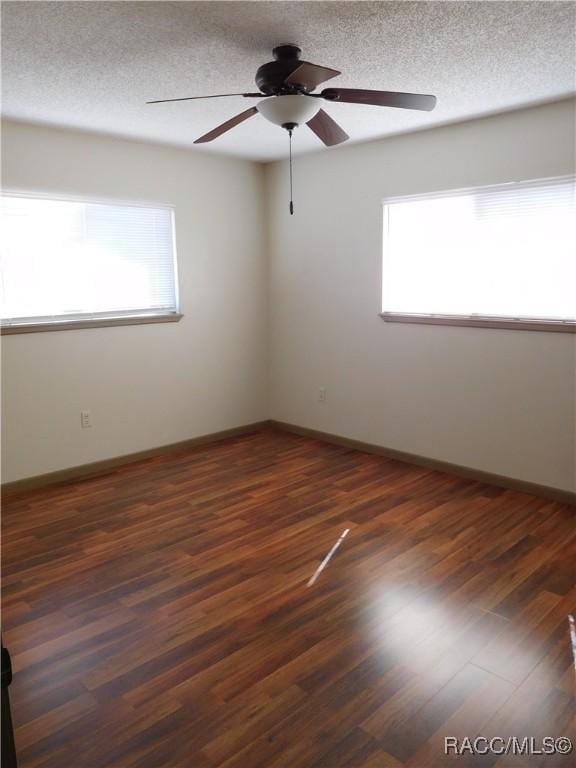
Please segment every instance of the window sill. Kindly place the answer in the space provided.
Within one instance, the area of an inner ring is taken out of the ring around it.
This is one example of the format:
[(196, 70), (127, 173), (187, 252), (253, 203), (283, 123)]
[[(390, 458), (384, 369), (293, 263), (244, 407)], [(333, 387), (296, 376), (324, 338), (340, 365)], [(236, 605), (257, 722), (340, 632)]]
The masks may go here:
[(429, 315), (407, 314), (388, 312), (384, 312), (379, 315), (385, 322), (468, 327), (545, 332), (576, 333), (576, 321), (533, 320), (502, 317), (453, 315)]
[(53, 321), (34, 323), (25, 323), (10, 325), (2, 325), (1, 330), (1, 335), (8, 335), (28, 333), (60, 331), (122, 326), (158, 323), (179, 322), (183, 315), (179, 313), (170, 313), (172, 314), (140, 315), (89, 319)]

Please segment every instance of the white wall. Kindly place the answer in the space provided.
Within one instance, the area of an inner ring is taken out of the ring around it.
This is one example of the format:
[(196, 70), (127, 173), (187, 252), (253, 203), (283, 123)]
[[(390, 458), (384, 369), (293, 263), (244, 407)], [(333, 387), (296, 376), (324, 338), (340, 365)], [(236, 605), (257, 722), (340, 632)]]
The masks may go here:
[[(382, 222), (381, 199), (386, 195), (398, 195), (549, 176), (574, 172), (574, 104), (569, 101), (296, 158), (294, 165), (295, 216), (289, 217), (287, 166), (283, 161), (268, 167), (268, 202), (271, 221), (270, 308), (271, 338), (271, 418), (528, 481), (570, 490), (575, 489), (575, 344), (572, 335), (483, 329), (387, 324), (379, 317)], [(317, 402), (317, 389), (327, 386), (327, 402)]]
[[(181, 150), (87, 134), (6, 122), (3, 133), (3, 184), (5, 188), (168, 203), (175, 206), (182, 310), (185, 318), (178, 323), (3, 336), (2, 341), (3, 375), (3, 483), (174, 442), (267, 418), (266, 305), (266, 279), (262, 213), (263, 171), (260, 165)], [(91, 409), (94, 427), (81, 430), (79, 414), (81, 409)]]
[[(270, 417), (283, 421), (563, 489), (576, 489), (575, 412), (576, 382), (576, 340), (571, 335), (385, 324), (379, 317), (382, 196), (567, 173), (574, 170), (574, 107), (569, 101), (538, 108), (295, 158), (296, 216), (287, 216), (287, 168), (284, 162), (268, 166), (264, 191), (262, 166), (188, 151), (74, 132), (6, 122), (3, 137), (3, 181), (4, 187), (175, 204), (183, 318), (181, 323), (3, 336), (3, 482), (138, 451)], [(91, 409), (95, 426), (81, 431), (78, 412)], [(320, 385), (329, 388), (325, 404), (316, 402)]]

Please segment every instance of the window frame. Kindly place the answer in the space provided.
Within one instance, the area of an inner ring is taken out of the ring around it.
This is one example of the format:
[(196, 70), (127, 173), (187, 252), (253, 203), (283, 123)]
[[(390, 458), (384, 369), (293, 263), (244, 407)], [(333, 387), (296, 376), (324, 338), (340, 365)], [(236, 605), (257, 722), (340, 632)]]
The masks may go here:
[(380, 268), (380, 310), (378, 314), (384, 322), (391, 323), (467, 327), (521, 331), (565, 333), (576, 333), (576, 319), (564, 319), (556, 320), (552, 318), (501, 316), (473, 313), (468, 315), (432, 313), (409, 313), (386, 311), (382, 309), (384, 301), (385, 256), (384, 252), (387, 222), (390, 204), (394, 202), (415, 200), (425, 198), (449, 197), (469, 192), (492, 188), (498, 188), (564, 179), (576, 179), (575, 174), (565, 174), (558, 176), (516, 180), (500, 183), (450, 189), (403, 195), (391, 195), (382, 199), (382, 234)]
[(148, 312), (125, 311), (113, 314), (96, 312), (70, 317), (63, 315), (44, 320), (20, 320), (12, 323), (0, 317), (0, 335), (73, 330), (159, 323), (178, 322), (183, 318), (180, 303), (180, 291), (176, 233), (175, 206), (170, 204), (150, 201), (127, 200), (109, 197), (97, 197), (65, 194), (58, 192), (39, 191), (5, 188), (0, 192), (0, 199), (4, 197), (17, 197), (58, 202), (65, 202), (168, 210), (170, 214), (172, 241), (172, 259), (174, 274), (175, 298), (175, 310), (152, 310)]

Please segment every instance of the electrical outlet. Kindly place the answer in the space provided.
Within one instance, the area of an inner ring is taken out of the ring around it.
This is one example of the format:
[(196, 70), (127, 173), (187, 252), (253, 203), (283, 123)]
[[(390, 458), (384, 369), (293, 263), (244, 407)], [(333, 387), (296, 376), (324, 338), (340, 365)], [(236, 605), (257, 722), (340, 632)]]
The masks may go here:
[(88, 428), (92, 426), (92, 422), (91, 415), (90, 411), (86, 410), (80, 412), (80, 419), (82, 428)]
[(324, 402), (326, 401), (327, 393), (327, 388), (325, 387), (320, 387), (318, 391), (318, 402)]

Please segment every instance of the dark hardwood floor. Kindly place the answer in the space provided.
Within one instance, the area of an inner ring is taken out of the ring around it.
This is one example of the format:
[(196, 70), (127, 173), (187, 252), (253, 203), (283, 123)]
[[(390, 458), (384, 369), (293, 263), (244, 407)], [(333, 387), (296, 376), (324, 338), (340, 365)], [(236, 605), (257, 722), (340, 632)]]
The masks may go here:
[[(444, 737), (570, 736), (574, 742), (574, 665), (567, 616), (575, 610), (576, 518), (572, 507), (285, 433), (264, 431), (183, 453), (142, 461), (97, 478), (6, 499), (3, 514), (3, 627), (15, 670), (11, 692), (21, 768), (216, 768), (395, 768), (573, 766), (575, 756), (444, 756)], [(346, 528), (349, 532), (312, 586), (307, 583)]]

